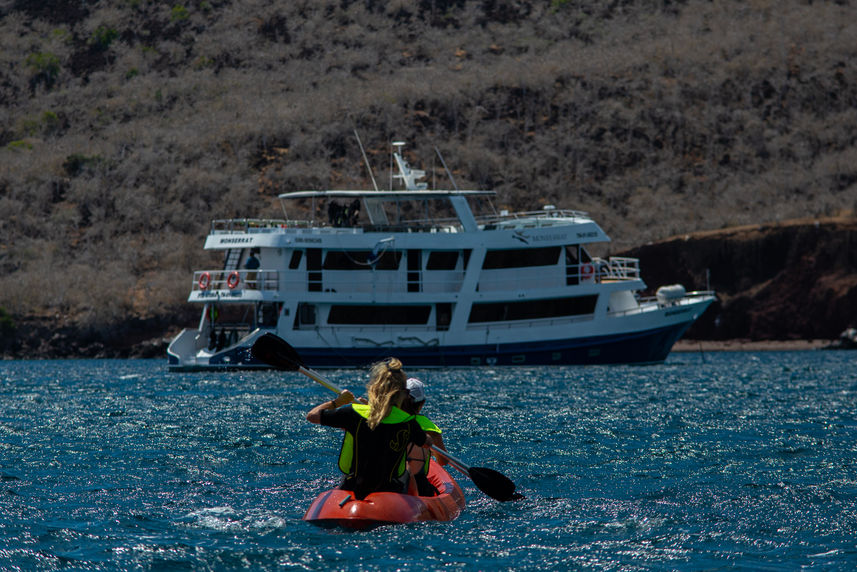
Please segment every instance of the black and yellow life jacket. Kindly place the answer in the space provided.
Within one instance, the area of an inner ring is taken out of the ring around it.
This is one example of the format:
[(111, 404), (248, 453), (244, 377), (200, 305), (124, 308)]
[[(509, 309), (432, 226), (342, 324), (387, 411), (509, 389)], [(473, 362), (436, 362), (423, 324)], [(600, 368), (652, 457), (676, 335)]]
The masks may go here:
[[(349, 475), (353, 474), (355, 463), (355, 436), (350, 432), (346, 431), (341, 448), (339, 458), (338, 465), (340, 469), (344, 474)], [(407, 413), (393, 405), (390, 412), (381, 422), (383, 424), (392, 424), (405, 423), (415, 418), (415, 416)], [(352, 403), (352, 409), (359, 415), (365, 419), (369, 417), (370, 408), (368, 404)], [(403, 474), (406, 469), (406, 455), (403, 454), (401, 461), (397, 469), (397, 475)], [(364, 423), (359, 423), (357, 430), (359, 431), (364, 427)]]
[[(431, 431), (440, 434), (442, 433), (441, 429), (428, 418), (426, 416), (417, 414), (415, 418), (421, 428), (425, 431)], [(431, 455), (425, 455), (424, 464), (422, 470), (423, 474), (428, 474), (429, 468), (429, 462), (431, 458)]]

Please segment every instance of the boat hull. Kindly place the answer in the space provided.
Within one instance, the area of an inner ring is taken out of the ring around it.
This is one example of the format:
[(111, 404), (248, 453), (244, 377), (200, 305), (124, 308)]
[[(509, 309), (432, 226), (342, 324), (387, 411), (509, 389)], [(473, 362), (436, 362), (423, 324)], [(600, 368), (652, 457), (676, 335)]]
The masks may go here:
[(675, 343), (693, 322), (687, 322), (670, 326), (635, 332), (598, 336), (533, 342), (423, 347), (418, 348), (400, 347), (393, 348), (303, 347), (296, 348), (305, 361), (317, 368), (329, 368), (362, 366), (394, 355), (409, 366), (436, 367), (533, 365), (598, 365), (621, 364), (650, 364), (663, 362)]
[(303, 519), (313, 524), (326, 527), (341, 527), (360, 530), (370, 529), (384, 525), (428, 521), (450, 521), (458, 517), (465, 504), (463, 492), (453, 478), (440, 466), (432, 461), (427, 479), (439, 489), (440, 494), (433, 497), (422, 497), (391, 492), (379, 492), (371, 493), (361, 500), (356, 500), (352, 491), (333, 489), (320, 494), (309, 507)]
[[(440, 367), (495, 366), (647, 364), (661, 363), (666, 359), (675, 343), (695, 320), (636, 331), (541, 341), (407, 347), (355, 347), (307, 346), (285, 333), (278, 334), (292, 344), (307, 363), (312, 363), (314, 368), (346, 368), (361, 367), (393, 355), (411, 367)], [(268, 366), (252, 357), (248, 350), (252, 340), (246, 347), (234, 348), (210, 359), (208, 363), (182, 364), (177, 356), (170, 355), (170, 368), (174, 370), (209, 369), (263, 368)]]

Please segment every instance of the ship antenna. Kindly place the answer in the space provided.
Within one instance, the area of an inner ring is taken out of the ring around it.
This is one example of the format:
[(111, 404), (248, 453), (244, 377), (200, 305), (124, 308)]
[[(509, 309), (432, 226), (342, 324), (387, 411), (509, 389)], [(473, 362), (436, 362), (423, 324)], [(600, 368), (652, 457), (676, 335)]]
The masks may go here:
[(407, 183), (405, 179), (405, 173), (400, 170), (400, 175), (394, 175), (394, 165), (396, 154), (401, 155), (401, 149), (406, 144), (402, 141), (391, 141), (392, 148), (390, 158), (390, 190), (393, 191), (393, 180), (396, 178), (401, 178), (404, 186), (407, 188)]
[[(451, 172), (448, 168), (442, 155), (438, 147), (436, 145), (435, 148), (436, 152), (446, 172), (452, 183), (455, 190), (458, 191), (460, 190)], [(496, 210), (492, 201), (489, 199), (487, 202), (492, 212), (496, 215)]]
[(357, 140), (365, 163), (374, 187), (375, 191), (379, 191), (374, 175), (358, 133), (356, 129), (354, 129), (354, 133)]
[(442, 164), (456, 191), (460, 191), (452, 174), (448, 168), (442, 155), (440, 151), (436, 145), (435, 148), (436, 152)]

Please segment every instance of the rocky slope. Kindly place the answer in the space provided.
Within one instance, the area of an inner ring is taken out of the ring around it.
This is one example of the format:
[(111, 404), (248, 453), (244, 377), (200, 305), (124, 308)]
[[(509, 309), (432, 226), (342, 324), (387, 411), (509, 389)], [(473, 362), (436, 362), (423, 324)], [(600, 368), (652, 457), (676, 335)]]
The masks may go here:
[(857, 325), (857, 220), (850, 218), (838, 219), (802, 219), (775, 224), (746, 226), (723, 230), (688, 234), (630, 250), (625, 254), (641, 258), (643, 278), (650, 287), (677, 282), (691, 289), (704, 289), (708, 283), (720, 299), (684, 337), (718, 340), (736, 338), (755, 340), (833, 339), (848, 327)]
[[(413, 163), (429, 166), (439, 147), (461, 186), (498, 190), (498, 208), (531, 209), (547, 204), (589, 211), (623, 250), (676, 235), (753, 224), (772, 225), (802, 216), (820, 218), (855, 213), (857, 196), (857, 23), (852, 2), (790, 0), (753, 2), (610, 0), (429, 0), (379, 2), (375, 0), (193, 0), (164, 3), (147, 0), (0, 0), (0, 348), (12, 355), (124, 355), (140, 348), (137, 342), (195, 322), (184, 303), (192, 270), (208, 263), (200, 248), (210, 219), (278, 216), (277, 193), (335, 186), (370, 186), (353, 131), (358, 130), (380, 181), (385, 181), (390, 140), (405, 139)], [(762, 318), (741, 322), (738, 312), (697, 335), (804, 335), (812, 325), (761, 327)], [(742, 294), (746, 277), (705, 259), (714, 287), (756, 311)], [(823, 332), (839, 329), (844, 308), (830, 307), (814, 318)], [(780, 291), (760, 286), (752, 300), (774, 308)], [(749, 276), (777, 277), (748, 265)], [(809, 276), (787, 274), (781, 278), (809, 281)]]

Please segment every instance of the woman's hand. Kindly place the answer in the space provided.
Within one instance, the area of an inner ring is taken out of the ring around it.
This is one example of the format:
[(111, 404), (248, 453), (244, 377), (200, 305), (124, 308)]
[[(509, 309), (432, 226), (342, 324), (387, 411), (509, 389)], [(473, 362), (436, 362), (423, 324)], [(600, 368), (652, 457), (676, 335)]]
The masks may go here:
[(340, 407), (347, 404), (352, 403), (355, 399), (353, 393), (349, 390), (345, 388), (332, 402), (335, 407)]
[(339, 407), (354, 401), (354, 395), (348, 390), (343, 390), (335, 399), (322, 403), (311, 410), (307, 415), (307, 420), (316, 424), (320, 423), (322, 411), (335, 409)]

